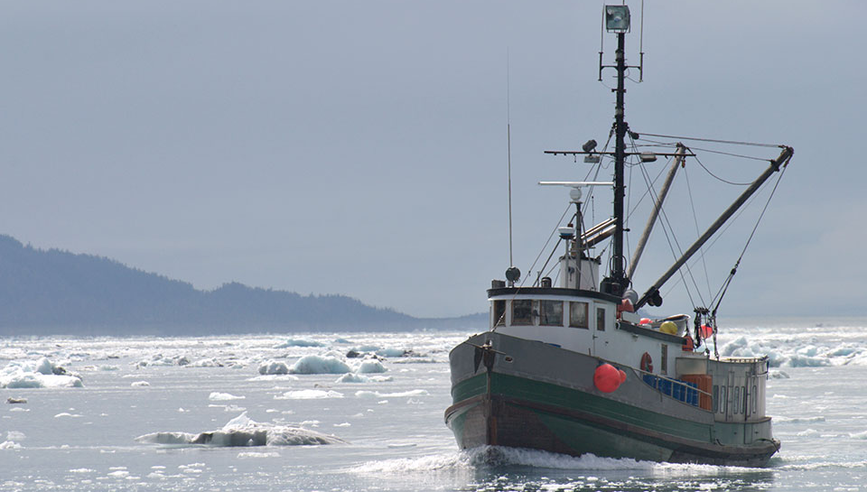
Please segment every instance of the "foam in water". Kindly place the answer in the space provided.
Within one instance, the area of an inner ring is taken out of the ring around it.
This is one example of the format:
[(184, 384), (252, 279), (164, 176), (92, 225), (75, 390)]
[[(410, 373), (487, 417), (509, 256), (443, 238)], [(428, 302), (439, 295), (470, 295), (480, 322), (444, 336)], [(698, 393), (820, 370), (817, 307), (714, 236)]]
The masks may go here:
[(136, 438), (136, 442), (157, 444), (182, 445), (199, 444), (220, 447), (251, 446), (280, 446), (342, 444), (347, 442), (335, 436), (322, 434), (318, 432), (298, 427), (268, 423), (263, 423), (252, 421), (245, 412), (230, 421), (220, 430), (196, 434), (183, 432), (161, 432), (143, 435)]
[(681, 476), (688, 477), (697, 475), (712, 476), (729, 473), (734, 469), (739, 473), (767, 470), (708, 465), (660, 463), (623, 458), (624, 459), (604, 458), (589, 454), (576, 457), (536, 450), (493, 446), (484, 446), (454, 453), (413, 458), (394, 459), (370, 462), (354, 467), (352, 472), (382, 476), (434, 471), (487, 470), (494, 470), (502, 468), (527, 467), (542, 469), (580, 471), (639, 471), (650, 475)]

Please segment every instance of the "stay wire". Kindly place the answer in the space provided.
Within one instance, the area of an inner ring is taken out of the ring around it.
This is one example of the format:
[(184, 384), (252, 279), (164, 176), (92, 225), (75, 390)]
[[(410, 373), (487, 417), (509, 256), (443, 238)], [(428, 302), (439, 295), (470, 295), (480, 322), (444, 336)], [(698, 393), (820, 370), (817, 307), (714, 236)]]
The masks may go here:
[[(687, 184), (687, 189), (691, 207), (693, 212), (692, 215), (696, 233), (696, 237), (700, 237), (701, 233), (698, 222), (694, 197), (692, 191), (692, 187), (689, 179), (689, 175), (685, 166), (683, 171)], [(703, 254), (700, 257), (703, 265), (705, 281), (707, 287), (707, 291), (709, 296), (712, 294), (706, 260)]]
[(785, 146), (777, 144), (759, 143), (740, 141), (728, 140), (712, 139), (695, 137), (679, 136), (639, 132), (640, 136), (648, 136), (681, 140), (699, 141), (706, 142), (726, 144), (775, 148), (784, 148)]
[(737, 272), (739, 265), (752, 241), (761, 222), (770, 204), (787, 169), (787, 166), (784, 166), (781, 171), (761, 212), (743, 248), (741, 253), (729, 275), (717, 295), (712, 302), (717, 302), (711, 314), (715, 316), (721, 303), (734, 276)]

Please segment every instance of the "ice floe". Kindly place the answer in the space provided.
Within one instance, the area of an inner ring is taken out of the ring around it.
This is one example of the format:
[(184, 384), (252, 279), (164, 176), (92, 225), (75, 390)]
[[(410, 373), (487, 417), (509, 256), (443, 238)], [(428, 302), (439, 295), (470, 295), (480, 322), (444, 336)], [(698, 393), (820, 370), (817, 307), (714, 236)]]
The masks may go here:
[(337, 357), (332, 355), (327, 355), (323, 356), (317, 355), (307, 355), (298, 360), (294, 365), (289, 368), (289, 373), (294, 374), (342, 374), (352, 372), (350, 367), (344, 361)]
[(209, 400), (214, 401), (226, 401), (244, 399), (247, 397), (243, 396), (238, 396), (227, 393), (217, 392), (212, 392), (209, 396)]
[(342, 398), (345, 396), (341, 393), (336, 391), (330, 390), (307, 389), (305, 390), (295, 390), (286, 392), (279, 396), (275, 396), (275, 399), (300, 400), (321, 399), (338, 398)]
[(258, 369), (259, 374), (264, 375), (285, 375), (289, 374), (290, 367), (284, 362), (278, 361), (269, 360), (271, 361), (266, 361), (261, 364)]
[(379, 360), (375, 359), (365, 359), (360, 362), (356, 368), (354, 372), (357, 374), (361, 374), (382, 373), (388, 371)]
[(289, 339), (282, 343), (276, 345), (272, 348), (280, 349), (280, 348), (303, 347), (323, 347), (326, 345), (317, 341), (305, 339)]
[(10, 440), (6, 440), (8, 441), (0, 442), (0, 450), (15, 450), (22, 449), (22, 446), (19, 444)]
[(277, 446), (343, 444), (347, 442), (335, 436), (324, 434), (304, 428), (273, 423), (263, 423), (252, 421), (245, 412), (230, 421), (220, 430), (195, 434), (183, 432), (158, 432), (137, 437), (135, 441), (143, 443), (183, 445), (196, 444), (223, 447), (246, 446)]
[(335, 382), (338, 383), (357, 383), (380, 382), (388, 382), (392, 381), (392, 377), (388, 376), (366, 376), (354, 373), (347, 373), (338, 378)]
[(427, 390), (419, 389), (401, 392), (385, 393), (377, 391), (367, 391), (363, 390), (355, 392), (355, 396), (360, 397), (376, 397), (380, 398), (389, 397), (405, 397), (426, 396), (430, 394)]
[(68, 372), (64, 368), (53, 363), (47, 358), (43, 357), (35, 361), (13, 361), (0, 371), (0, 388), (50, 388), (83, 387), (81, 376)]

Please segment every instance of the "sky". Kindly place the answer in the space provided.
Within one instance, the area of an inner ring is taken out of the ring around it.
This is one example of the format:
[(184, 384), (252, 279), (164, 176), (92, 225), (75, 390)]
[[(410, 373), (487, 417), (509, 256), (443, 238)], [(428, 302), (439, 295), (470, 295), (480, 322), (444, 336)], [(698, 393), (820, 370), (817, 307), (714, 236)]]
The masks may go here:
[[(584, 179), (585, 164), (543, 154), (544, 150), (577, 149), (590, 137), (604, 143), (613, 120), (612, 71), (598, 82), (602, 2), (485, 0), (155, 1), (53, 1), (0, 3), (0, 231), (33, 246), (104, 256), (208, 290), (230, 281), (305, 294), (342, 294), (419, 317), (455, 316), (488, 310), (485, 289), (509, 267), (507, 189), (507, 124), (511, 133), (514, 259), (526, 274), (567, 204), (567, 191), (537, 186), (539, 180)], [(862, 257), (867, 199), (862, 191), (867, 172), (855, 144), (864, 139), (867, 77), (861, 21), (867, 18), (867, 4), (859, 0), (731, 2), (646, 1), (643, 24), (644, 82), (627, 82), (626, 117), (633, 131), (791, 145), (796, 153), (725, 300), (726, 313), (752, 315), (866, 315), (867, 263)], [(639, 292), (667, 268), (671, 252), (648, 252), (634, 280)], [(705, 261), (715, 286), (727, 274), (743, 243), (721, 243), (722, 259)], [(762, 172), (762, 163), (737, 161), (714, 169), (733, 180)], [(640, 31), (637, 25), (628, 36), (627, 61), (637, 65)], [(690, 299), (673, 292), (664, 308), (691, 313)], [(718, 195), (695, 185), (692, 192), (716, 207)], [(610, 205), (601, 195), (594, 205), (594, 218), (601, 221)], [(613, 63), (614, 37), (604, 35), (605, 62)], [(745, 152), (773, 159), (779, 150), (748, 148)], [(634, 26), (640, 19), (640, 2), (631, 2)]]

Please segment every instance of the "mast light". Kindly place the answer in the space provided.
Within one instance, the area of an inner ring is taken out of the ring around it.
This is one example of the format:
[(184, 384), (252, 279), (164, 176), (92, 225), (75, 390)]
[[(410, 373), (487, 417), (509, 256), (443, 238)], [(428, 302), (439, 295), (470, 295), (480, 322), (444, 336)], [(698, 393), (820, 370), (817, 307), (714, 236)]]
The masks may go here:
[(630, 28), (630, 14), (628, 6), (624, 5), (605, 5), (605, 19), (606, 31), (611, 32), (622, 33), (629, 32)]

